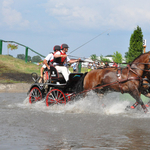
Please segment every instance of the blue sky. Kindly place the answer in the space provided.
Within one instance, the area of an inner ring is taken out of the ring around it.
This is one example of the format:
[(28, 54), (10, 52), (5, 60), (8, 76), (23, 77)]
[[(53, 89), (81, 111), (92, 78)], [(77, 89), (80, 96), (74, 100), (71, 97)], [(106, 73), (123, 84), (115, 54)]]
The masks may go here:
[[(66, 43), (69, 45), (69, 49), (68, 54), (72, 52), (70, 55), (81, 57), (88, 57), (93, 54), (106, 56), (112, 54), (117, 51), (123, 55), (128, 51), (130, 37), (137, 25), (141, 27), (143, 34), (143, 38), (147, 40), (147, 46), (146, 51), (150, 50), (149, 49), (150, 37), (150, 1), (148, 0), (89, 0), (0, 0), (0, 39), (8, 41), (15, 41), (22, 44), (27, 46), (45, 56), (52, 51), (54, 45), (61, 45), (62, 43)], [(9, 50), (9, 54), (13, 55), (15, 57), (19, 54), (24, 54), (26, 48), (19, 46), (17, 50)], [(102, 34), (92, 41), (73, 52), (72, 51), (79, 47), (90, 40), (100, 34)], [(7, 43), (3, 43), (3, 54), (7, 54)], [(31, 57), (37, 55), (29, 51), (29, 54)]]

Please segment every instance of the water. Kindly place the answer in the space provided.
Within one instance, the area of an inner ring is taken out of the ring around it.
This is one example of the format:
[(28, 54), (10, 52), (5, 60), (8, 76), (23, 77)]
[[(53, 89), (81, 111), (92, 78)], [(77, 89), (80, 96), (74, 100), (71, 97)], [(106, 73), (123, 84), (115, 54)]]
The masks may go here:
[[(146, 150), (150, 149), (150, 128), (149, 130), (150, 122), (150, 114), (144, 114), (143, 110), (139, 109), (129, 111), (125, 111), (125, 107), (133, 103), (134, 102), (128, 99), (121, 101), (119, 93), (113, 93), (105, 95), (101, 101), (94, 93), (90, 92), (88, 96), (75, 102), (68, 103), (64, 106), (60, 105), (55, 105), (47, 108), (44, 101), (42, 101), (32, 105), (28, 103), (28, 99), (26, 93), (1, 93), (0, 96), (0, 141), (0, 149), (3, 150), (9, 150), (7, 149), (16, 150), (16, 149), (23, 150), (92, 150), (123, 150), (128, 149), (137, 150), (146, 149)], [(103, 101), (106, 105), (105, 109), (102, 107)]]

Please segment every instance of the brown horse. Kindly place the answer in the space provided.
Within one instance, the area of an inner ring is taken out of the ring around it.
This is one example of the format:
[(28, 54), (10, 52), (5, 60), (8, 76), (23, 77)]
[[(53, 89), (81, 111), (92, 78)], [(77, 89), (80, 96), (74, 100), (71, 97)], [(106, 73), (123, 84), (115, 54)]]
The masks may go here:
[(84, 92), (85, 91), (86, 92), (90, 90), (96, 90), (96, 92), (100, 93), (104, 93), (109, 90), (123, 93), (129, 93), (136, 101), (135, 106), (131, 107), (131, 108), (135, 107), (134, 108), (139, 104), (141, 105), (145, 113), (148, 111), (143, 102), (140, 96), (141, 96), (141, 92), (143, 92), (147, 90), (147, 87), (144, 87), (142, 86), (143, 82), (143, 77), (146, 71), (146, 70), (150, 69), (150, 52), (149, 52), (147, 53), (142, 54), (138, 57), (129, 65), (128, 64), (126, 68), (108, 68), (93, 70), (84, 75), (80, 82), (79, 84), (78, 82), (76, 89), (78, 93), (82, 91)]

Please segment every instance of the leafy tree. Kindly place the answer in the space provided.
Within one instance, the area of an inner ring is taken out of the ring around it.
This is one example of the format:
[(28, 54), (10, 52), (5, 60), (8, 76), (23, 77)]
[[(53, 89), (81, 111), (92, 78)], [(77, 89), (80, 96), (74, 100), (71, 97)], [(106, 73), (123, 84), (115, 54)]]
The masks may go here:
[[(23, 54), (18, 54), (16, 58), (20, 59), (25, 60), (25, 55)], [(31, 56), (28, 56), (27, 61), (31, 61)]]
[(18, 49), (18, 45), (12, 44), (8, 44), (7, 46), (8, 50), (10, 48), (12, 50)]
[(27, 61), (31, 61), (32, 60), (30, 55), (29, 57), (28, 55)]
[(100, 58), (101, 62), (103, 59), (103, 55), (101, 53)]
[(25, 55), (23, 54), (18, 54), (17, 57), (19, 59), (25, 60)]
[(91, 55), (91, 58), (94, 62), (97, 58), (96, 54), (92, 54), (94, 55)]
[(114, 62), (118, 63), (122, 63), (122, 57), (121, 52), (120, 54), (117, 50), (116, 53), (115, 52), (113, 56), (112, 54), (113, 60)]
[(131, 36), (130, 41), (130, 46), (128, 52), (126, 54), (127, 60), (126, 58), (127, 63), (130, 63), (131, 62), (137, 57), (141, 54), (143, 53), (143, 36), (141, 28), (138, 26), (137, 25), (137, 30), (136, 28)]
[(12, 44), (8, 44), (7, 46), (8, 52), (8, 56), (9, 54), (9, 49), (13, 50), (18, 49), (18, 45)]
[(111, 62), (111, 60), (103, 57), (103, 55), (100, 55), (100, 61), (107, 62)]
[(109, 62), (107, 63), (111, 62), (111, 60), (107, 58), (103, 58), (101, 61), (105, 62)]
[(41, 58), (38, 54), (37, 56), (33, 56), (32, 58), (32, 62), (40, 62), (41, 60)]
[(127, 60), (128, 56), (128, 52), (125, 52), (125, 57)]

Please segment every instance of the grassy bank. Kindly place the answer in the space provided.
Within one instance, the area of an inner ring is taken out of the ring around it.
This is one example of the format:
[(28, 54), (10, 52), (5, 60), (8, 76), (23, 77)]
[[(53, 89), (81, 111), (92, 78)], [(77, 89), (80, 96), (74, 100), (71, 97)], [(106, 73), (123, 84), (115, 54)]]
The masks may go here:
[(30, 78), (32, 72), (36, 72), (38, 75), (40, 72), (40, 67), (42, 66), (38, 66), (34, 64), (29, 62), (25, 63), (25, 61), (20, 59), (15, 58), (10, 56), (4, 55), (0, 55), (0, 83), (12, 83), (25, 82), (29, 82), (27, 81), (31, 82), (29, 81), (31, 80), (26, 78)]
[(33, 72), (39, 73), (40, 69), (40, 66), (38, 66), (34, 64), (29, 62), (25, 63), (25, 61), (20, 59), (15, 58), (10, 56), (4, 55), (0, 55), (0, 68), (3, 68), (2, 70), (0, 69), (0, 73), (13, 72), (21, 72), (29, 74)]
[[(15, 58), (7, 55), (0, 55), (0, 83), (18, 83), (23, 82), (27, 83), (32, 82), (31, 75), (31, 73), (35, 72), (36, 73), (39, 75), (40, 75), (40, 70), (41, 66), (36, 65), (30, 62), (25, 63), (25, 61), (20, 59)], [(82, 68), (81, 71), (83, 73), (87, 71), (87, 68)], [(72, 72), (73, 72), (73, 69), (71, 68), (68, 69)]]

